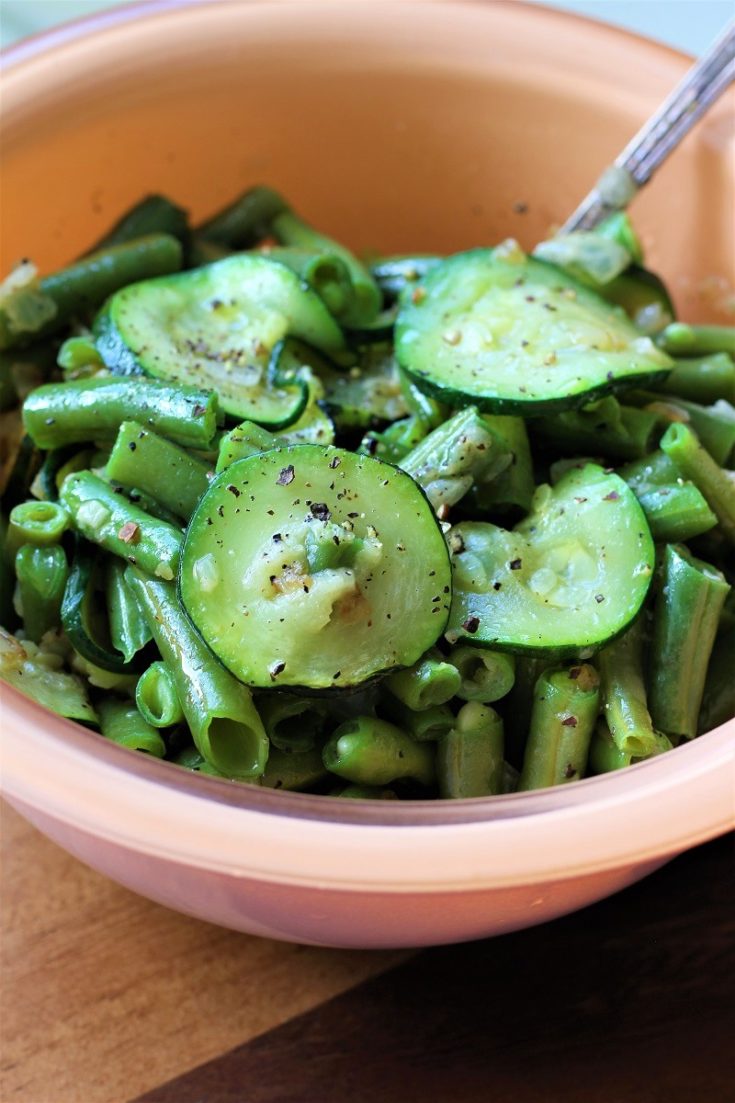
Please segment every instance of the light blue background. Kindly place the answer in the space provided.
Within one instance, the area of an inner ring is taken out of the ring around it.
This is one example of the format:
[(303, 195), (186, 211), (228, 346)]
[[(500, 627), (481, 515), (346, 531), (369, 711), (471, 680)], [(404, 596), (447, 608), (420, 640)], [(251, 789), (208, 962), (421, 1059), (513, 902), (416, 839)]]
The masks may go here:
[[(735, 17), (735, 0), (552, 0), (530, 0), (534, 2), (572, 11), (632, 29), (692, 54), (700, 54), (717, 35), (729, 19)], [(0, 0), (0, 40), (4, 47), (24, 36), (68, 20), (121, 4), (125, 0)]]

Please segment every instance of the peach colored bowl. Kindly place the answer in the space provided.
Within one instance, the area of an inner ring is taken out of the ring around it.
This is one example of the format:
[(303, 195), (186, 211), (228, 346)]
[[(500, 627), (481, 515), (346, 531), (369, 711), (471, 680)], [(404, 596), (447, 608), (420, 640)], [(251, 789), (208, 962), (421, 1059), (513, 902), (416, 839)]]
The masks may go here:
[[(596, 24), (515, 3), (215, 3), (151, 3), (83, 23), (12, 50), (3, 89), (3, 268), (27, 254), (47, 269), (82, 251), (131, 202), (150, 190), (168, 192), (200, 218), (253, 182), (267, 181), (284, 190), (313, 221), (360, 249), (450, 251), (513, 234), (529, 245), (570, 210), (596, 176), (685, 70), (687, 60), (669, 50)], [(196, 776), (127, 752), (7, 691), (3, 711), (3, 781), (7, 797), (28, 819), (82, 860), (142, 894), (182, 911), (241, 930), (304, 942), (361, 947), (436, 944), (520, 928), (567, 912), (630, 884), (682, 850), (727, 830), (735, 818), (735, 722), (656, 761), (553, 791), (463, 802), (422, 802), (397, 807), (278, 793)], [(733, 289), (733, 100), (719, 104), (635, 206), (652, 263), (669, 277), (679, 308), (692, 318), (718, 317)]]

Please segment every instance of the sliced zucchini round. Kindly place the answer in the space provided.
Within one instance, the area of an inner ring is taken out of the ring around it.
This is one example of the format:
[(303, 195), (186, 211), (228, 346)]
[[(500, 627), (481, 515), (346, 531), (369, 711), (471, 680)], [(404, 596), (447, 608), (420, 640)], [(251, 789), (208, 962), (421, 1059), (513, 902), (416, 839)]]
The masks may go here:
[(448, 534), (453, 563), (453, 600), (446, 638), (453, 642), (463, 639), (478, 645), (520, 653), (584, 658), (621, 633), (639, 612), (651, 582), (654, 565), (654, 544), (643, 512), (631, 489), (620, 477), (592, 464), (567, 472), (554, 487), (540, 486), (530, 514), (510, 532), (490, 524), (469, 522), (457, 526)]
[(577, 406), (620, 388), (664, 378), (673, 363), (616, 307), (554, 266), (509, 249), (478, 249), (453, 256), (427, 271), (419, 286), (422, 292), (403, 297), (396, 325), (396, 354), (399, 364), (413, 376), (418, 386), (456, 407), (470, 401), (488, 411), (529, 416)]
[(277, 385), (268, 378), (268, 364), (272, 348), (287, 335), (298, 336), (326, 353), (337, 354), (345, 348), (342, 331), (318, 295), (289, 268), (273, 259), (257, 255), (237, 255), (194, 270), (132, 284), (113, 295), (95, 323), (96, 345), (108, 369), (120, 374), (142, 373), (218, 392), (221, 407), (230, 415), (276, 429), (292, 424), (303, 413), (308, 397), (305, 384), (298, 379), (287, 385)]
[(414, 663), (444, 630), (449, 610), (451, 575), (446, 543), (428, 501), (416, 483), (402, 471), (373, 458), (319, 445), (290, 445), (235, 462), (213, 481), (194, 513), (185, 540), (180, 575), (180, 595), (190, 617), (211, 649), (236, 677), (250, 686), (276, 688), (295, 687), (315, 691), (357, 686), (380, 673)]

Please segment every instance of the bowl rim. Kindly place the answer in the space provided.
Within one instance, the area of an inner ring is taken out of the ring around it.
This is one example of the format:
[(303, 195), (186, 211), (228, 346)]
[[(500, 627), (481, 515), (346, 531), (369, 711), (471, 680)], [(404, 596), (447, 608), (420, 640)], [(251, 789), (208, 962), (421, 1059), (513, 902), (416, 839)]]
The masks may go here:
[[(2, 692), (10, 695), (6, 716), (14, 720), (16, 739), (7, 739), (4, 776), (6, 790), (21, 803), (53, 785), (54, 769), (41, 770), (34, 778), (29, 756), (12, 751), (20, 745), (43, 752), (65, 750), (73, 770), (83, 763), (100, 766), (100, 776), (118, 781), (126, 792), (135, 785), (138, 795), (165, 792), (169, 803), (185, 817), (187, 804), (198, 803), (250, 820), (286, 822), (311, 836), (338, 822), (353, 833), (376, 835), (400, 825), (407, 842), (419, 832), (433, 836), (484, 829), (520, 839), (522, 823), (578, 821), (583, 813), (600, 828), (599, 816), (615, 809), (625, 816), (635, 807), (641, 812), (641, 824), (651, 822), (643, 807), (663, 797), (665, 789), (680, 809), (692, 786), (705, 796), (716, 793), (708, 818), (704, 807), (696, 821), (663, 838), (660, 830), (649, 837), (648, 851), (652, 856), (667, 848), (670, 853), (727, 829), (735, 819), (735, 790), (728, 802), (728, 780), (735, 762), (735, 719), (706, 735), (706, 744), (697, 740), (668, 754), (612, 774), (585, 779), (568, 786), (529, 793), (454, 801), (371, 802), (279, 792), (172, 769), (171, 764), (152, 760), (101, 740), (99, 735), (52, 714), (5, 685)], [(10, 46), (3, 56), (5, 70), (13, 70), (35, 60), (42, 59), (83, 38), (110, 32), (131, 22), (160, 16), (175, 17), (187, 9), (229, 7), (230, 0), (140, 0), (104, 12), (88, 15)], [(641, 36), (573, 13), (522, 3), (512, 5), (520, 18), (550, 18), (565, 24), (585, 24), (589, 34), (634, 39), (657, 56), (665, 54), (685, 61), (686, 54)], [(62, 820), (82, 823), (86, 816), (74, 813), (67, 800), (55, 809)], [(110, 837), (125, 835), (125, 816), (110, 816)], [(558, 867), (559, 876), (579, 872), (584, 862), (569, 865), (569, 853)], [(261, 6), (289, 8), (288, 4), (257, 0)], [(619, 854), (608, 854), (609, 864), (620, 864)], [(506, 870), (507, 877), (522, 881), (525, 877)], [(167, 842), (175, 853), (176, 841), (172, 835)], [(146, 841), (133, 831), (139, 848)], [(484, 7), (484, 0), (463, 6)]]

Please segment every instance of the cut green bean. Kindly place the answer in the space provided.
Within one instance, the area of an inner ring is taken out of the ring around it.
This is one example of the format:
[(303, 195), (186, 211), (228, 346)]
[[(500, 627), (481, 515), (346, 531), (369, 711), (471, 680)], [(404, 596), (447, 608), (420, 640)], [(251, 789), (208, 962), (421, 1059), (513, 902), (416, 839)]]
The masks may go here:
[(246, 778), (262, 775), (268, 756), (268, 739), (249, 690), (222, 667), (195, 630), (177, 597), (174, 586), (145, 576), (136, 568), (128, 568), (126, 579), (140, 601), (162, 658), (174, 675), (177, 692), (195, 744), (205, 759), (226, 776)]
[(15, 506), (10, 512), (6, 542), (6, 546), (10, 554), (14, 554), (25, 543), (41, 546), (47, 546), (59, 543), (70, 524), (70, 515), (64, 507), (56, 502), (28, 500)]
[(196, 237), (232, 250), (248, 249), (269, 235), (274, 217), (288, 210), (288, 205), (282, 197), (270, 188), (259, 186), (249, 190), (227, 207), (220, 211), (196, 228)]
[(447, 415), (447, 409), (435, 399), (421, 391), (409, 375), (399, 368), (398, 375), (400, 388), (408, 413), (423, 419), (427, 427), (427, 432), (438, 427), (445, 419)]
[(136, 685), (135, 698), (137, 707), (145, 722), (155, 728), (168, 728), (184, 721), (184, 713), (176, 687), (174, 675), (164, 661), (155, 661), (140, 677)]
[(77, 530), (90, 541), (161, 579), (170, 580), (176, 576), (183, 537), (180, 529), (147, 513), (118, 493), (102, 479), (88, 470), (68, 475), (61, 489), (60, 500), (72, 518)]
[(260, 781), (262, 787), (292, 791), (311, 790), (326, 780), (328, 775), (319, 748), (315, 747), (307, 751), (300, 753), (287, 752), (276, 748), (271, 748), (266, 766)]
[(69, 572), (69, 568), (65, 552), (60, 545), (40, 546), (27, 544), (20, 548), (15, 557), (15, 570), (18, 583), (25, 635), (37, 644), (46, 632), (60, 626), (60, 611)]
[(458, 502), (476, 481), (489, 480), (509, 466), (512, 458), (503, 441), (499, 439), (475, 408), (471, 406), (458, 412), (428, 435), (410, 452), (399, 461), (399, 465), (421, 485), (435, 510), (447, 509)]
[(127, 243), (154, 234), (165, 234), (177, 238), (185, 247), (189, 237), (189, 229), (187, 212), (165, 196), (154, 194), (145, 197), (125, 212), (105, 235), (94, 246), (92, 252)]
[(683, 477), (689, 479), (700, 491), (717, 517), (723, 530), (731, 542), (735, 544), (735, 482), (712, 458), (702, 446), (694, 432), (682, 423), (675, 423), (669, 426), (661, 440), (660, 447), (675, 464)]
[(456, 694), (463, 701), (477, 701), (488, 704), (505, 697), (512, 689), (515, 678), (515, 656), (509, 653), (492, 651), (467, 645), (452, 647), (448, 659), (459, 671), (461, 682)]
[(620, 769), (672, 749), (673, 745), (667, 737), (660, 733), (654, 733), (655, 745), (649, 745), (649, 752), (644, 756), (639, 757), (621, 749), (615, 741), (603, 718), (597, 724), (591, 740), (589, 756), (589, 768), (591, 773), (597, 775)]
[(381, 709), (389, 720), (405, 731), (416, 741), (436, 741), (454, 726), (455, 717), (448, 704), (437, 705), (420, 711), (413, 710), (388, 692), (382, 702)]
[(112, 440), (123, 421), (134, 420), (185, 447), (206, 448), (214, 439), (219, 419), (217, 395), (186, 386), (176, 386), (142, 378), (99, 377), (46, 385), (37, 389), (26, 400), (22, 411), (26, 430), (40, 448), (50, 449), (73, 443), (85, 443), (91, 440)]
[(481, 514), (498, 514), (504, 517), (528, 513), (530, 509), (535, 487), (533, 466), (526, 424), (521, 417), (482, 414), (483, 420), (489, 428), (504, 444), (511, 457), (509, 465), (491, 478), (483, 479), (472, 487), (468, 499), (472, 508)]
[(383, 786), (401, 778), (413, 779), (426, 786), (431, 785), (435, 775), (433, 746), (429, 743), (417, 743), (393, 724), (373, 717), (362, 716), (346, 721), (337, 728), (323, 749), (323, 763), (327, 770), (356, 784)]
[(712, 529), (717, 523), (717, 518), (710, 508), (700, 491), (690, 482), (683, 482), (682, 485), (675, 484), (669, 487), (633, 488), (637, 498), (642, 507), (654, 540), (658, 542), (677, 542), (691, 539)]
[(423, 417), (413, 415), (395, 422), (384, 430), (368, 432), (361, 442), (358, 451), (392, 463), (397, 464), (415, 448), (429, 433), (429, 425)]
[(112, 481), (147, 493), (167, 509), (184, 520), (188, 520), (209, 484), (210, 467), (177, 445), (145, 428), (137, 421), (126, 421), (121, 424), (106, 467), (106, 474)]
[(659, 336), (657, 342), (666, 352), (674, 356), (685, 357), (694, 357), (725, 352), (731, 355), (735, 354), (735, 327), (712, 325), (697, 326), (675, 321), (667, 326)]
[(622, 406), (613, 396), (608, 396), (580, 410), (563, 411), (552, 416), (535, 419), (532, 425), (532, 433), (545, 443), (571, 454), (588, 453), (616, 460), (628, 460), (645, 456), (652, 448), (666, 421), (655, 411), (639, 409), (633, 406)]
[(75, 264), (39, 280), (29, 271), (28, 276), (4, 281), (4, 292), (0, 297), (0, 349), (6, 349), (56, 333), (75, 316), (86, 313), (100, 305), (115, 291), (137, 281), (178, 271), (182, 263), (182, 245), (174, 238), (165, 234), (154, 234), (92, 254)]
[(648, 391), (634, 391), (629, 393), (630, 401), (645, 408), (636, 412), (654, 414), (664, 423), (681, 422), (689, 425), (698, 436), (702, 444), (719, 465), (726, 466), (735, 449), (735, 409), (729, 402), (720, 399), (709, 407), (674, 396), (664, 396)]
[(460, 686), (461, 676), (455, 665), (443, 661), (439, 652), (433, 652), (424, 656), (413, 666), (390, 675), (385, 681), (385, 687), (400, 701), (415, 712), (444, 704), (457, 694)]
[(673, 738), (693, 738), (697, 735), (698, 717), (703, 695), (708, 665), (718, 628), (719, 616), (730, 588), (723, 575), (708, 564), (694, 557), (682, 546), (667, 545), (664, 558), (662, 584), (656, 599), (649, 676), (649, 708), (655, 728)]
[(152, 638), (152, 634), (144, 617), (138, 601), (125, 580), (124, 576), (126, 567), (121, 559), (111, 558), (106, 565), (105, 578), (105, 594), (111, 645), (123, 655), (125, 663), (130, 663), (138, 652), (142, 650)]
[(372, 323), (382, 308), (382, 293), (368, 269), (345, 247), (311, 227), (289, 208), (273, 217), (270, 226), (271, 232), (279, 243), (308, 251), (321, 252), (340, 257), (348, 268), (355, 296), (350, 307), (343, 315), (342, 320), (347, 324), (357, 326)]
[(331, 313), (339, 320), (348, 317), (353, 308), (355, 296), (349, 268), (341, 256), (335, 253), (323, 252), (314, 252), (303, 249), (286, 247), (269, 247), (263, 251), (264, 255), (289, 267), (319, 295)]
[(642, 623), (639, 618), (624, 635), (598, 653), (597, 661), (601, 679), (601, 693), (606, 724), (615, 743), (621, 752), (629, 758), (643, 758), (655, 753), (659, 738), (654, 729), (648, 708), (643, 673), (643, 636)]
[(504, 744), (503, 721), (496, 711), (478, 701), (470, 701), (461, 708), (451, 731), (441, 737), (437, 746), (436, 767), (440, 797), (458, 799), (502, 794), (504, 786)]
[(249, 457), (276, 447), (279, 442), (275, 435), (268, 430), (253, 423), (247, 421), (242, 423), (224, 436), (220, 443), (216, 469), (217, 474), (238, 460)]
[(257, 703), (263, 724), (272, 746), (287, 753), (300, 753), (312, 750), (316, 745), (324, 729), (326, 710), (325, 706), (317, 700), (306, 699), (287, 694), (274, 693), (258, 699)]
[(708, 666), (702, 702), (698, 719), (698, 735), (707, 732), (724, 723), (735, 715), (735, 678), (732, 674), (735, 670), (735, 626), (730, 626), (718, 634)]
[(71, 337), (64, 341), (59, 350), (57, 360), (66, 380), (89, 378), (106, 368), (96, 346), (92, 335), (88, 337), (78, 336)]
[(578, 664), (570, 667), (558, 667), (545, 671), (539, 678), (535, 687), (529, 732), (518, 789), (524, 791), (564, 784), (585, 776), (590, 743), (598, 715), (600, 699), (599, 675), (590, 664)]
[(137, 708), (128, 701), (107, 697), (98, 704), (101, 734), (113, 742), (133, 750), (144, 752), (156, 758), (163, 758), (166, 752), (166, 746), (159, 732), (144, 720)]
[(530, 722), (535, 686), (542, 673), (552, 665), (553, 659), (518, 655), (516, 659), (514, 684), (509, 695), (505, 723), (506, 758), (515, 768), (521, 769)]
[(666, 379), (655, 384), (655, 390), (706, 405), (722, 399), (735, 404), (735, 360), (726, 353), (716, 353), (703, 357), (677, 360)]

